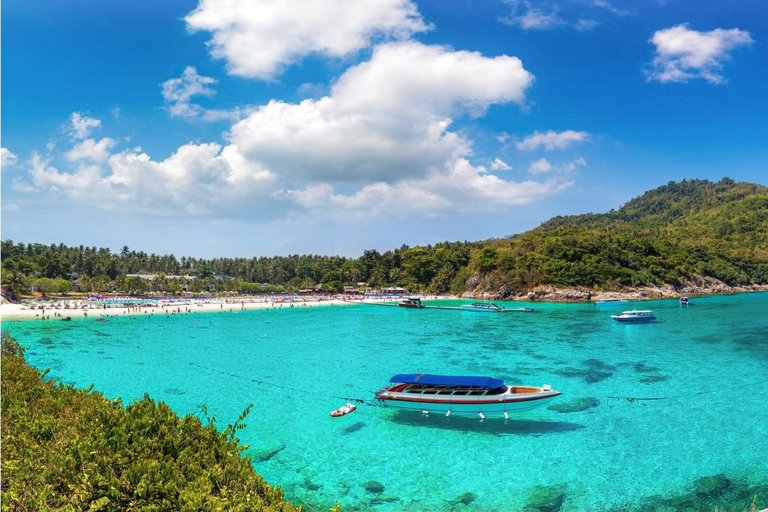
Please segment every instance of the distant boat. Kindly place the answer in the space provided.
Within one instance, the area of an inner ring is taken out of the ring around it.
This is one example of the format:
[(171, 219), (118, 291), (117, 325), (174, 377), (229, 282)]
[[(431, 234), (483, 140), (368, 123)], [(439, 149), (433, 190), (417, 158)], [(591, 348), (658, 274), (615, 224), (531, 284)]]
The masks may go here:
[(623, 305), (628, 304), (628, 300), (616, 299), (605, 299), (599, 300), (593, 304), (597, 307), (601, 307), (612, 306)]
[(679, 300), (680, 304), (683, 305), (689, 305), (689, 298), (686, 296), (681, 296)]
[(400, 307), (416, 309), (420, 309), (425, 307), (419, 298), (404, 298), (399, 304)]
[(623, 323), (644, 323), (656, 321), (656, 318), (650, 310), (632, 310), (630, 311), (625, 311), (620, 315), (612, 315), (612, 318), (617, 321)]
[(483, 419), (485, 414), (498, 413), (508, 417), (508, 413), (523, 412), (545, 404), (561, 394), (546, 384), (542, 387), (524, 386), (506, 386), (501, 379), (481, 376), (450, 376), (427, 374), (397, 374), (390, 379), (391, 386), (387, 386), (376, 392), (375, 398), (379, 405), (404, 410), (445, 413), (448, 417), (451, 413), (479, 415)]
[(533, 312), (535, 308), (524, 307), (511, 309), (507, 309), (504, 307), (500, 307), (493, 303), (472, 303), (474, 304), (462, 305), (462, 309), (465, 311), (486, 312), (496, 312), (500, 313), (515, 312)]
[(489, 312), (500, 312), (504, 311), (504, 309), (495, 304), (491, 303), (472, 303), (474, 304), (462, 305), (462, 309), (466, 311)]

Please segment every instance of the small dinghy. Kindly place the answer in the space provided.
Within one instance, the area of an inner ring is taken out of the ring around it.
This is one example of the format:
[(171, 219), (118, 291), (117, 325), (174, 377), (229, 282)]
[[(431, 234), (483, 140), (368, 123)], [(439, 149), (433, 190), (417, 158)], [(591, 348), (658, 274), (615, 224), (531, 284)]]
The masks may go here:
[(338, 409), (331, 412), (330, 415), (332, 417), (340, 417), (348, 414), (356, 410), (357, 407), (354, 404), (348, 403), (346, 405)]

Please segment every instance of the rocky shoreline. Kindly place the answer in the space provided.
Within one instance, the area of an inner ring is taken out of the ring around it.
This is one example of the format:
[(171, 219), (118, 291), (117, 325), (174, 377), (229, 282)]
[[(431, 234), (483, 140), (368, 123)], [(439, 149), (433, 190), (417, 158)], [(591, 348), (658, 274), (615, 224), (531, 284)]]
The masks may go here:
[(511, 300), (535, 302), (587, 302), (608, 299), (639, 300), (648, 300), (670, 298), (695, 295), (768, 291), (768, 285), (760, 285), (756, 284), (736, 286), (731, 286), (721, 281), (711, 277), (697, 276), (678, 286), (667, 284), (660, 286), (626, 287), (620, 290), (604, 291), (599, 291), (587, 288), (572, 288), (562, 289), (550, 286), (540, 286), (524, 292), (514, 291), (511, 287), (503, 286), (497, 291), (486, 291), (477, 289), (466, 292), (461, 297), (491, 300)]

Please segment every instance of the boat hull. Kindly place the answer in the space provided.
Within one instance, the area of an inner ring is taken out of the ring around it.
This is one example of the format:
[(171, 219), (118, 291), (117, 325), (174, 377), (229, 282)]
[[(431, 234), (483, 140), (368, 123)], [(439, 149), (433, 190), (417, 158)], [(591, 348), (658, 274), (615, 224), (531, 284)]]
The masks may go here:
[(394, 409), (446, 414), (448, 413), (461, 415), (496, 414), (502, 415), (506, 413), (511, 414), (525, 412), (549, 403), (558, 396), (560, 392), (554, 392), (538, 396), (521, 397), (513, 399), (501, 399), (493, 401), (464, 399), (462, 400), (428, 401), (410, 397), (399, 397), (387, 398), (377, 397), (376, 402), (382, 406)]
[(614, 320), (621, 323), (648, 323), (656, 321), (656, 317), (646, 316), (644, 317), (633, 317), (627, 318), (613, 317)]

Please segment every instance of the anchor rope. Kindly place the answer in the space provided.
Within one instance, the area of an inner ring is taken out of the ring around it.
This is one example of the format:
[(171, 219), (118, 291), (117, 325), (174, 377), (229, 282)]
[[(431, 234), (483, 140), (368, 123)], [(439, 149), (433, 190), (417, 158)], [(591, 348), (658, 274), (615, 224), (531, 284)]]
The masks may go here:
[[(301, 393), (305, 392), (306, 390), (285, 385), (235, 374), (207, 367), (190, 361), (188, 365), (196, 367), (209, 372), (216, 373), (238, 379), (245, 380), (261, 385), (265, 385), (273, 387)], [(338, 395), (325, 395), (327, 396), (350, 402), (355, 402), (371, 406), (376, 406), (376, 404), (372, 401), (360, 398), (352, 397), (346, 397)]]

